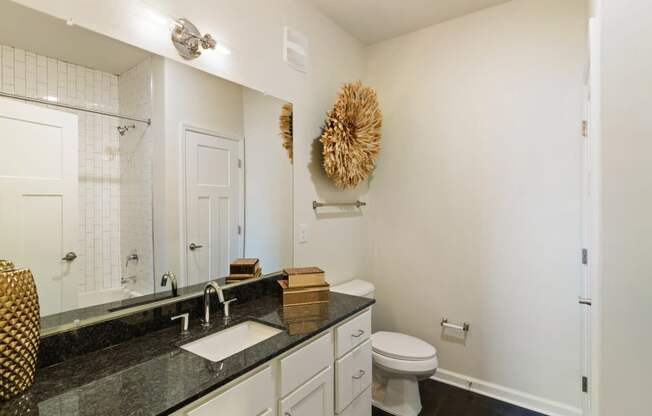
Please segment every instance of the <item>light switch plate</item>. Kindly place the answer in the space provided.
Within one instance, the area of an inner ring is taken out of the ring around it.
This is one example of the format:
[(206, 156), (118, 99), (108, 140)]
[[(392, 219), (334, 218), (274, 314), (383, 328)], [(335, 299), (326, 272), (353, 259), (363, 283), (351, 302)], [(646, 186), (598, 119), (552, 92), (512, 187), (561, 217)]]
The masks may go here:
[(308, 230), (307, 224), (299, 224), (299, 235), (298, 239), (300, 244), (304, 244), (308, 242), (309, 241)]

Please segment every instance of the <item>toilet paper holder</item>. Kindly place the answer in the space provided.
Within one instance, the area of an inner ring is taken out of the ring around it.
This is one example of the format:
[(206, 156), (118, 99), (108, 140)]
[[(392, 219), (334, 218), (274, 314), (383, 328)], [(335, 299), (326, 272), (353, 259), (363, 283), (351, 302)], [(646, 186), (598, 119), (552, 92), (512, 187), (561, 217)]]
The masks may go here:
[(446, 328), (454, 329), (462, 331), (467, 332), (469, 331), (470, 325), (469, 323), (465, 322), (464, 321), (462, 325), (458, 325), (454, 324), (448, 322), (448, 318), (442, 318), (441, 323), (441, 327)]

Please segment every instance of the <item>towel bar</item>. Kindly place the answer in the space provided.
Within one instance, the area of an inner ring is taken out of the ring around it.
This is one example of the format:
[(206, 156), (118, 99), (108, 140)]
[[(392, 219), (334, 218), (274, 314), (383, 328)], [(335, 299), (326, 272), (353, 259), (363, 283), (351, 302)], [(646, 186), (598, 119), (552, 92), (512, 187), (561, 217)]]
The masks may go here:
[(353, 206), (357, 208), (359, 208), (367, 205), (367, 203), (358, 200), (354, 202), (344, 202), (338, 203), (339, 202), (332, 203), (315, 201), (314, 200), (312, 204), (314, 210), (320, 207), (331, 206)]

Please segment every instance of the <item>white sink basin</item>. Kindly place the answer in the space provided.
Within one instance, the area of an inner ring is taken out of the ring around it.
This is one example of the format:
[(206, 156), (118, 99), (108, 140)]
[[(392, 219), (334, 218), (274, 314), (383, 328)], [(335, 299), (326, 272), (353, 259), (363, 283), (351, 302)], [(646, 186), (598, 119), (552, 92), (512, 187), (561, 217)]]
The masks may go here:
[(198, 340), (181, 346), (181, 348), (215, 362), (220, 361), (230, 356), (248, 348), (273, 336), (283, 331), (282, 330), (253, 321), (247, 321)]

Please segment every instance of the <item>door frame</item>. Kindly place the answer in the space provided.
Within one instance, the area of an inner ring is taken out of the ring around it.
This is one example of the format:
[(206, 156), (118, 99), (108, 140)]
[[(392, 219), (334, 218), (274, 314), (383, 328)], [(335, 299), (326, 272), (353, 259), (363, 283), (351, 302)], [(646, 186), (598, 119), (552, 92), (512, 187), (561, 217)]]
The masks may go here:
[(240, 256), (244, 254), (245, 236), (245, 194), (246, 190), (245, 183), (245, 153), (244, 137), (238, 137), (185, 123), (182, 123), (180, 129), (179, 152), (179, 198), (179, 249), (181, 254), (180, 258), (179, 285), (187, 286), (187, 273), (188, 257), (187, 242), (188, 238), (187, 221), (187, 201), (188, 197), (187, 190), (187, 156), (186, 152), (187, 146), (187, 133), (192, 132), (238, 142), (238, 148), (242, 165), (239, 171), (239, 204), (238, 223), (242, 227), (240, 236), (238, 240), (238, 251)]

